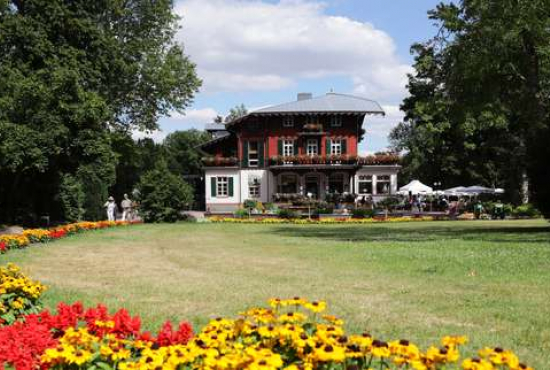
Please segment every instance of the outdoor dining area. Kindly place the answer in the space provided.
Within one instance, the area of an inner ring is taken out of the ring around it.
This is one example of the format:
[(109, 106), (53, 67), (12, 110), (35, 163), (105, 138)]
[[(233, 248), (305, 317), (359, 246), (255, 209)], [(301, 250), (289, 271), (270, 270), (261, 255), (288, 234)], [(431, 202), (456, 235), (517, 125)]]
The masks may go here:
[[(500, 200), (501, 196), (505, 191), (501, 188), (491, 188), (477, 185), (471, 186), (459, 186), (441, 190), (436, 190), (418, 180), (413, 180), (409, 183), (399, 188), (397, 194), (400, 201), (398, 205), (394, 208), (394, 213), (409, 214), (417, 214), (430, 215), (436, 217), (447, 217), (455, 219), (461, 216), (469, 218), (480, 218), (484, 215), (492, 219), (504, 218), (505, 214), (504, 204)], [(490, 206), (484, 206), (489, 202)]]

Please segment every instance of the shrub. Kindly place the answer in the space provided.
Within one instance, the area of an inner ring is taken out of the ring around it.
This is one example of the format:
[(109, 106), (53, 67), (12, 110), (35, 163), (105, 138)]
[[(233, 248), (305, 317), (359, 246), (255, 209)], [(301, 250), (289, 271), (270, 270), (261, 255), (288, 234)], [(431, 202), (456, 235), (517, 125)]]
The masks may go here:
[(389, 196), (376, 203), (377, 208), (390, 210), (390, 211), (394, 209), (400, 204), (400, 199), (397, 197), (393, 196)]
[(243, 207), (249, 209), (255, 209), (257, 206), (257, 201), (250, 199), (248, 199), (243, 202)]
[(39, 282), (33, 281), (22, 273), (16, 265), (10, 264), (4, 267), (0, 267), (0, 325), (6, 324), (9, 325), (20, 319), (25, 315), (39, 312), (42, 307), (40, 302), (40, 298), (46, 287)]
[(138, 199), (140, 203), (140, 214), (143, 218), (145, 222), (174, 222), (183, 218), (181, 211), (183, 210), (193, 202), (193, 191), (192, 187), (179, 177), (171, 173), (165, 165), (161, 165), (156, 168), (144, 174), (140, 180), (138, 187), (139, 194)]
[(284, 208), (280, 208), (277, 213), (280, 218), (290, 219), (299, 217), (298, 216), (298, 214), (296, 212), (289, 209)]
[(63, 214), (64, 221), (74, 222), (82, 220), (85, 211), (84, 209), (85, 197), (84, 188), (81, 182), (70, 174), (63, 174), (59, 188), (59, 198)]
[(239, 218), (249, 217), (249, 211), (246, 209), (241, 208), (234, 212), (234, 215)]
[(535, 208), (533, 204), (525, 204), (517, 207), (512, 211), (512, 215), (515, 217), (520, 217), (531, 218), (540, 217), (541, 213)]
[(335, 210), (331, 207), (326, 207), (322, 208), (317, 208), (314, 213), (314, 214), (318, 215), (323, 214), (332, 214), (334, 211)]
[(370, 209), (355, 209), (353, 210), (352, 211), (352, 216), (355, 218), (370, 218), (374, 217), (375, 213), (375, 211)]

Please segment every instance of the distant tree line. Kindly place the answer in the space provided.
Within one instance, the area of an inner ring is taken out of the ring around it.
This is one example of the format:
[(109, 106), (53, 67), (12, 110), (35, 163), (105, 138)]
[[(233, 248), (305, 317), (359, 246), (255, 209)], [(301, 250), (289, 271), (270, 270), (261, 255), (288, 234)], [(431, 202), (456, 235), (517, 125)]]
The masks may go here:
[(410, 178), (417, 177), (429, 183), (441, 182), (443, 187), (474, 184), (504, 187), (508, 198), (515, 203), (521, 203), (524, 184), (528, 184), (531, 198), (546, 216), (550, 216), (550, 172), (547, 167), (550, 153), (550, 0), (515, 1), (511, 0), (463, 0), (458, 2), (438, 5), (428, 16), (440, 26), (437, 33), (430, 41), (411, 47), (415, 56), (414, 71), (409, 77), (408, 88), (410, 95), (402, 104), (406, 119), (394, 129), (390, 137), (395, 148), (404, 151), (404, 176)]

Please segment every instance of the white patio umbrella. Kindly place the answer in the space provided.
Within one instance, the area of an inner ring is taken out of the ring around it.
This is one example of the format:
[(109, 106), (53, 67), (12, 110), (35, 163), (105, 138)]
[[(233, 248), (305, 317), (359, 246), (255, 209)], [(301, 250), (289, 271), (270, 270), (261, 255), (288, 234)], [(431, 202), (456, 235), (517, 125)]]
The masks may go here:
[(411, 194), (409, 193), (416, 194), (432, 194), (434, 190), (430, 187), (422, 183), (418, 180), (413, 180), (408, 184), (400, 188), (398, 193), (403, 194)]
[(491, 194), (489, 193), (495, 193), (495, 189), (481, 186), (470, 186), (465, 189), (464, 192), (470, 194), (475, 195), (485, 193)]

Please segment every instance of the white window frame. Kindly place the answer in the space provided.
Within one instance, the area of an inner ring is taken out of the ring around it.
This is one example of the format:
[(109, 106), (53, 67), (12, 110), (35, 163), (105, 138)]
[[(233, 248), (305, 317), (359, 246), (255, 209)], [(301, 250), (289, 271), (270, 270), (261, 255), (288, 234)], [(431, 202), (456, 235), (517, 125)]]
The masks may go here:
[[(391, 195), (391, 175), (377, 175), (376, 178), (376, 194), (380, 194), (382, 195), (386, 194), (387, 195)], [(378, 189), (379, 183), (387, 186), (387, 192), (379, 192)], [(387, 177), (387, 179), (381, 180), (382, 177)]]
[(283, 119), (283, 127), (287, 128), (291, 128), (294, 127), (294, 117), (292, 116), (284, 116)]
[(342, 155), (342, 140), (340, 139), (332, 139), (330, 143), (331, 147), (331, 149), (330, 153), (333, 155)]
[(259, 176), (255, 175), (249, 175), (248, 179), (248, 183), (249, 189), (248, 187), (249, 198), (254, 199), (259, 199), (261, 196), (261, 179)]
[(342, 116), (338, 115), (334, 115), (336, 116), (331, 116), (331, 127), (342, 127)]
[(228, 197), (229, 195), (229, 178), (226, 176), (217, 176), (216, 179), (216, 196), (219, 197)]
[[(259, 163), (259, 145), (258, 141), (249, 141), (248, 144), (248, 166), (251, 167), (258, 167)], [(252, 150), (251, 148), (252, 144), (256, 146), (255, 150)]]
[[(372, 194), (372, 193), (374, 189), (373, 187), (374, 183), (373, 179), (373, 175), (359, 175), (358, 180), (358, 187), (357, 189), (359, 194), (364, 195)], [(371, 187), (371, 193), (361, 193), (360, 191), (362, 182), (363, 183), (370, 183)]]
[(283, 152), (283, 156), (286, 157), (293, 156), (294, 154), (294, 142), (296, 142), (292, 139), (283, 139), (282, 146)]
[(306, 144), (306, 154), (310, 156), (314, 156), (319, 154), (319, 143), (317, 139), (307, 139)]

